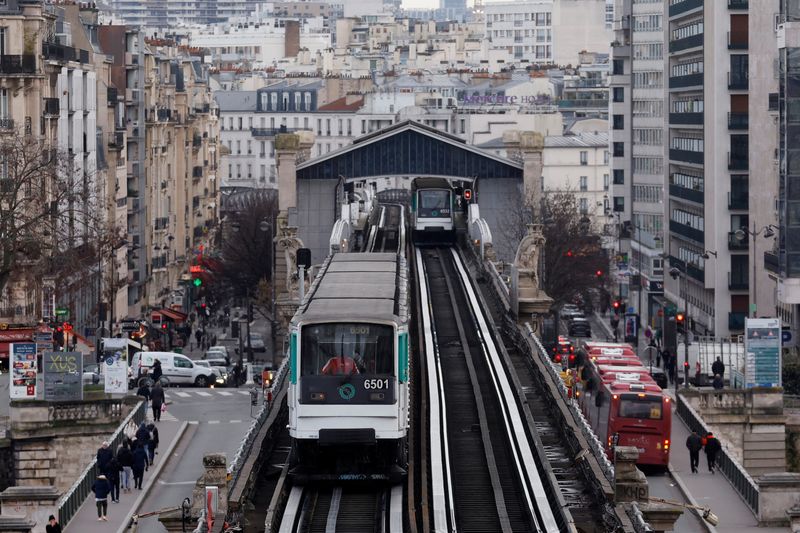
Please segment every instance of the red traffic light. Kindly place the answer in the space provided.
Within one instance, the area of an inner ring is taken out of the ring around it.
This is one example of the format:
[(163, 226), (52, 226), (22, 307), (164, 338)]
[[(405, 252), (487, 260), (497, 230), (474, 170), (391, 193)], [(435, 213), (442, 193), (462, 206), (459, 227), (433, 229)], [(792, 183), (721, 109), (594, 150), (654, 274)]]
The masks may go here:
[(556, 363), (560, 363), (562, 359), (561, 355), (559, 354), (557, 354), (554, 359), (554, 360)]
[(620, 302), (618, 301), (614, 301), (613, 304), (614, 309), (618, 309), (620, 306)]
[(469, 201), (471, 201), (472, 197), (472, 193), (471, 189), (465, 189), (463, 193), (463, 196), (464, 200)]
[(683, 322), (685, 318), (683, 313), (677, 313), (676, 318), (677, 322)]
[(206, 307), (206, 303), (201, 303), (201, 308), (205, 309)]
[(684, 368), (688, 369), (689, 368), (689, 364), (688, 361), (685, 361), (684, 364), (683, 363)]
[(161, 328), (162, 329), (167, 329), (168, 327), (167, 323), (163, 322), (162, 321)]
[(66, 331), (70, 331), (74, 328), (73, 327), (70, 323), (66, 322), (64, 323), (63, 324), (63, 330)]
[(598, 277), (602, 277), (603, 273), (603, 271), (601, 270), (597, 270), (596, 272), (596, 276)]
[(569, 357), (569, 362), (571, 363), (575, 361), (576, 357), (574, 354), (570, 354)]
[(572, 250), (568, 250), (566, 253), (566, 256), (569, 257), (573, 257), (573, 253)]

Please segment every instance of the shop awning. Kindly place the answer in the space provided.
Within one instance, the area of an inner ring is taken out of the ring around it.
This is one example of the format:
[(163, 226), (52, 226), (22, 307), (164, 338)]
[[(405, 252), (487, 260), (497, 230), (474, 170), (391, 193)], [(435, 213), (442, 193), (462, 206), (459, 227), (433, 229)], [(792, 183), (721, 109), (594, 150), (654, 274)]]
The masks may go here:
[(177, 323), (186, 321), (188, 315), (179, 311), (170, 309), (160, 309), (158, 312), (164, 317), (172, 321)]

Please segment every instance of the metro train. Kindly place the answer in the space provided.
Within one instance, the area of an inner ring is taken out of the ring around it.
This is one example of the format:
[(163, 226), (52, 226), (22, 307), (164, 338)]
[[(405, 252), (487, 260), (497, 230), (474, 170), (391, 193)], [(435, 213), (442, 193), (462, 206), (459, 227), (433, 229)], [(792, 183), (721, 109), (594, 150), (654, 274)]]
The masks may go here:
[(415, 244), (450, 244), (455, 242), (455, 228), (454, 224), (455, 204), (455, 192), (451, 183), (443, 178), (420, 177), (413, 180), (411, 187), (411, 212), (412, 238)]
[(288, 474), (298, 483), (319, 480), (385, 480), (396, 482), (404, 478), (407, 472), (407, 438), (409, 423), (409, 332), (408, 273), (405, 256), (391, 253), (334, 253), (326, 259), (307, 296), (292, 319), (290, 333), (288, 406), (292, 456)]

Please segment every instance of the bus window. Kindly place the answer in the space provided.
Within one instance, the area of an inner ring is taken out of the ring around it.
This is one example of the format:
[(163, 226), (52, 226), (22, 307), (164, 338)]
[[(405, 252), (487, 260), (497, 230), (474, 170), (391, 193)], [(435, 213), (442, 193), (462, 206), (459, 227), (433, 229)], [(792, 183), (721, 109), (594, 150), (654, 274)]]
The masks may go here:
[(623, 418), (631, 418), (657, 420), (662, 419), (662, 403), (661, 398), (643, 397), (623, 395), (619, 403), (619, 416)]

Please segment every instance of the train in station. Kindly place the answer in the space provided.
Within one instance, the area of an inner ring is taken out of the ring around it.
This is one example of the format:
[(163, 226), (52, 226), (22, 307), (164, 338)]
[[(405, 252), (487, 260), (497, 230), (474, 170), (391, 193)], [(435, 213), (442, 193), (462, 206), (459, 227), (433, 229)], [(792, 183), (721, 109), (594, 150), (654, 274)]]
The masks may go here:
[(589, 341), (584, 341), (577, 351), (577, 374), (575, 396), (581, 409), (611, 460), (614, 446), (633, 446), (639, 450), (639, 464), (668, 468), (671, 443), (671, 401), (641, 362), (630, 344)]
[(412, 239), (416, 245), (426, 245), (451, 244), (455, 242), (455, 225), (454, 221), (456, 204), (456, 192), (452, 184), (444, 178), (426, 177), (418, 177), (413, 180), (411, 186), (411, 213)]
[(298, 483), (319, 480), (341, 480), (398, 481), (407, 475), (407, 441), (410, 405), (408, 271), (404, 255), (392, 253), (334, 253), (326, 259), (291, 323), (288, 400), (290, 437), (293, 442), (289, 475)]

